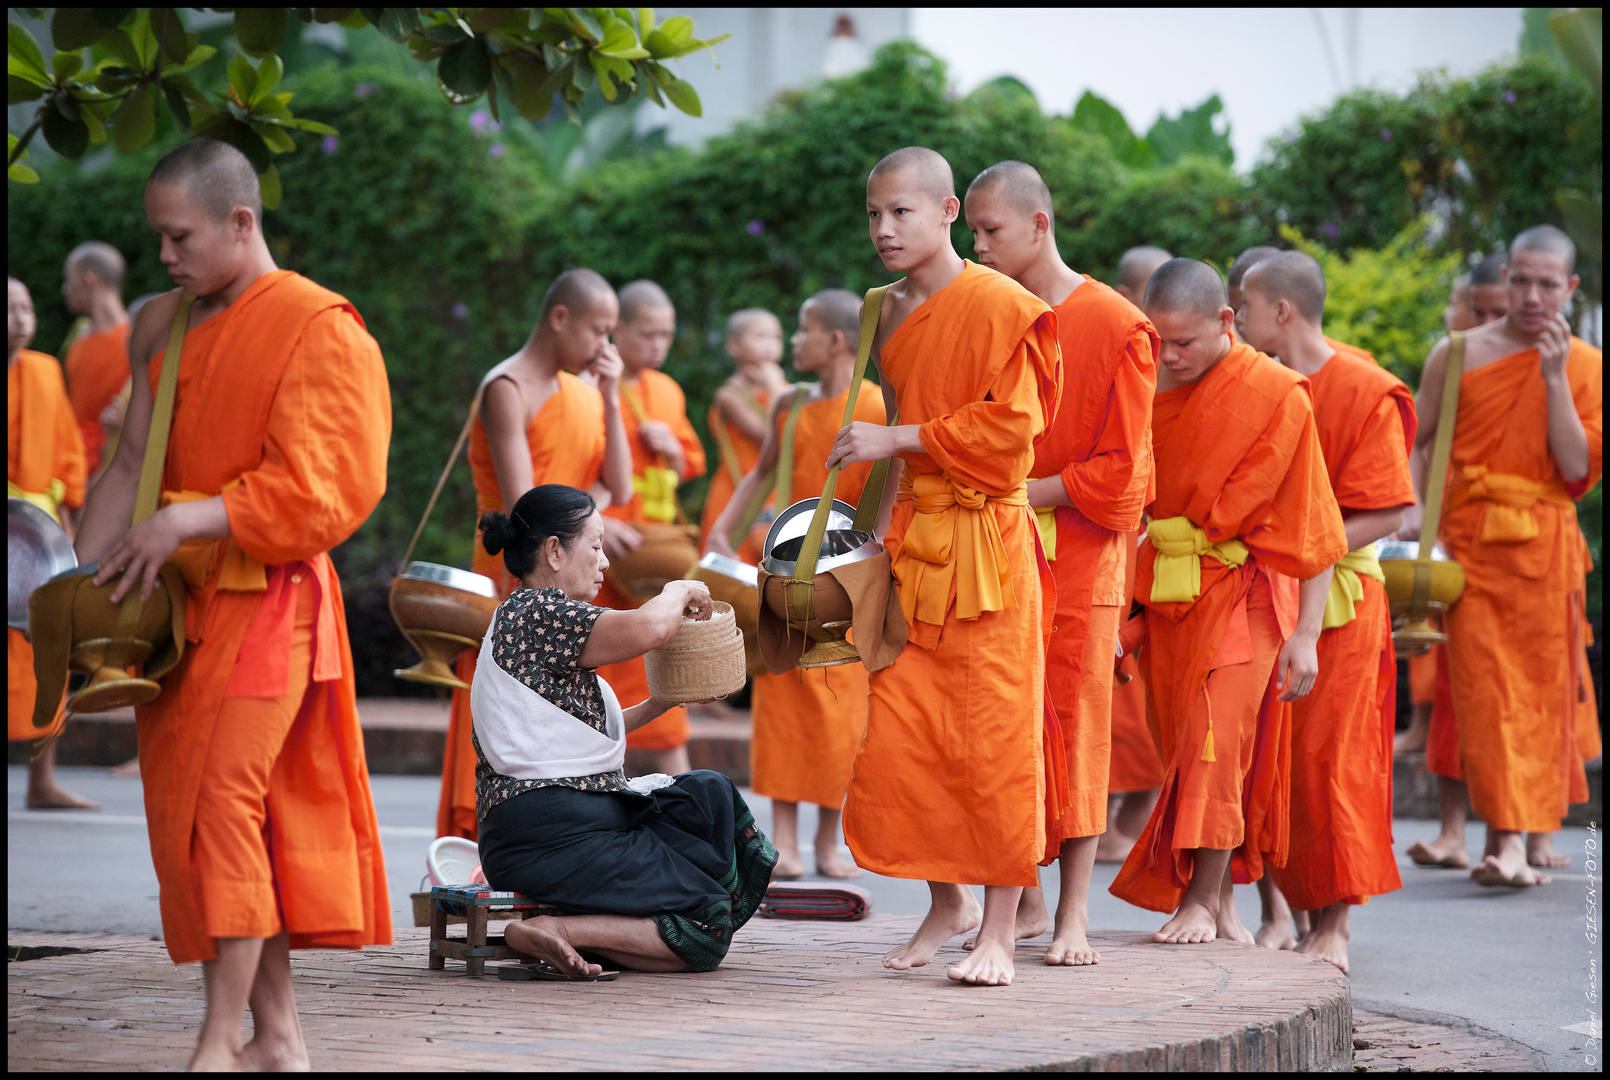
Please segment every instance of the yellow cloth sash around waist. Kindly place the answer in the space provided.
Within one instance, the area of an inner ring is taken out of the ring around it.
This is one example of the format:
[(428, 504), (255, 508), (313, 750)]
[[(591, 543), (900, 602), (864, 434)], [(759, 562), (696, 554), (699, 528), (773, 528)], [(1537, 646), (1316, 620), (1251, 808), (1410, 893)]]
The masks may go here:
[(1055, 517), (1055, 507), (1045, 507), (1035, 509), (1036, 523), (1040, 536), (1046, 559), (1050, 561), (1056, 559), (1057, 541), (1057, 527)]
[(646, 466), (642, 472), (633, 476), (633, 491), (641, 497), (641, 511), (644, 518), (668, 524), (676, 519), (676, 493), (680, 478), (675, 470), (659, 466)]
[(1547, 481), (1537, 481), (1517, 475), (1492, 472), (1486, 465), (1468, 465), (1453, 473), (1448, 510), (1452, 510), (1476, 500), (1488, 502), (1479, 539), (1484, 543), (1519, 544), (1535, 538), (1539, 533), (1539, 524), (1533, 507), (1540, 500), (1561, 507), (1573, 506), (1574, 502), (1564, 484), (1557, 476)]
[(1156, 552), (1151, 602), (1156, 603), (1195, 601), (1201, 593), (1201, 556), (1211, 556), (1231, 567), (1240, 567), (1249, 556), (1248, 549), (1235, 538), (1210, 544), (1203, 529), (1184, 516), (1152, 520), (1147, 527), (1147, 534)]
[(1009, 609), (1018, 605), (1011, 582), (1011, 568), (995, 516), (987, 503), (1028, 506), (1027, 485), (1000, 496), (990, 496), (937, 474), (914, 474), (908, 470), (902, 473), (898, 498), (913, 502), (915, 513), (891, 565), (900, 586), (900, 600), (906, 618), (942, 626), (947, 612), (951, 586), (955, 583), (957, 616), (968, 621), (985, 612)]
[(1348, 552), (1333, 567), (1334, 571), (1323, 614), (1322, 630), (1348, 625), (1356, 616), (1355, 606), (1363, 599), (1363, 587), (1360, 580), (1360, 574), (1384, 583), (1384, 574), (1377, 557), (1375, 544), (1371, 543), (1357, 550)]
[(22, 499), (35, 505), (46, 511), (54, 520), (60, 521), (59, 508), (65, 496), (66, 490), (64, 480), (52, 479), (44, 492), (32, 492), (24, 490), (8, 479), (8, 497)]
[[(219, 590), (242, 592), (259, 592), (267, 589), (266, 566), (243, 551), (232, 538), (198, 538), (183, 542), (169, 561), (179, 568), (188, 589), (199, 591), (205, 587), (221, 564), (218, 585)], [(186, 490), (178, 492), (164, 490), (161, 494), (161, 506), (213, 498), (207, 493)], [(234, 486), (235, 481), (225, 488)]]

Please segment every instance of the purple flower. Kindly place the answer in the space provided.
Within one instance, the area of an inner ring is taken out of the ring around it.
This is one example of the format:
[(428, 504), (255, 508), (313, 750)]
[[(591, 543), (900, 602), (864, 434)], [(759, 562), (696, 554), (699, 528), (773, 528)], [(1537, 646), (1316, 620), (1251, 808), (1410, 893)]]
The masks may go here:
[(746, 230), (748, 234), (753, 237), (759, 237), (764, 233), (765, 229), (764, 223), (758, 219), (753, 219), (747, 223)]
[(495, 159), (501, 159), (505, 153), (505, 146), (500, 142), (494, 142), (489, 147), (488, 155)]
[(328, 155), (337, 153), (339, 146), (339, 140), (337, 135), (324, 135), (321, 144), (322, 152)]
[(472, 130), (478, 133), (483, 132), (487, 127), (490, 120), (490, 115), (488, 111), (484, 110), (477, 110), (470, 115), (469, 123)]
[(373, 84), (367, 83), (360, 83), (355, 85), (353, 93), (356, 98), (364, 98), (370, 96), (375, 93), (376, 88)]
[(1334, 222), (1327, 220), (1321, 224), (1320, 231), (1326, 238), (1334, 240), (1340, 236), (1340, 229)]
[(452, 315), (457, 319), (462, 321), (467, 319), (469, 314), (469, 309), (467, 304), (463, 302), (458, 302), (453, 305), (451, 311)]
[(1393, 138), (1393, 133), (1388, 129), (1384, 128), (1380, 130), (1380, 137), (1383, 142), (1391, 142)]
[(1507, 90), (1504, 95), (1504, 100), (1509, 104), (1515, 104), (1517, 100), (1517, 94), (1512, 90)]

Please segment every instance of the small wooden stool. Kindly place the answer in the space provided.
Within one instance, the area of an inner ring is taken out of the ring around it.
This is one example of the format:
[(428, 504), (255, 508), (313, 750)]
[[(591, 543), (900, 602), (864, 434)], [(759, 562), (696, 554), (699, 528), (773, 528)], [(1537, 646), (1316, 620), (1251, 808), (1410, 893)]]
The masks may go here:
[[(539, 915), (556, 915), (561, 913), (554, 905), (538, 903), (514, 892), (495, 892), (485, 885), (434, 886), (431, 890), (431, 921), (429, 969), (444, 970), (447, 958), (465, 961), (468, 975), (482, 976), (486, 960), (526, 959), (525, 955), (506, 946), (503, 935), (487, 935), (489, 919), (521, 919)], [(462, 915), (466, 921), (466, 937), (450, 938), (447, 933), (448, 915)]]

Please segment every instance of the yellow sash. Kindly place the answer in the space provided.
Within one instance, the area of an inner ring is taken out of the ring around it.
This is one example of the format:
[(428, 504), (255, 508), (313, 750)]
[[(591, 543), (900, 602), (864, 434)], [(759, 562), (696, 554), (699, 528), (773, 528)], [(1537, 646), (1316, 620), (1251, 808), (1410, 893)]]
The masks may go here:
[[(179, 568), (188, 589), (198, 591), (206, 587), (221, 562), (222, 566), (217, 587), (222, 591), (257, 592), (267, 590), (266, 566), (249, 555), (231, 538), (197, 538), (183, 542), (169, 561)], [(162, 506), (201, 500), (213, 497), (205, 492), (187, 491), (162, 491), (159, 499)], [(240, 482), (237, 478), (225, 486), (226, 491)]]
[(1322, 618), (1322, 630), (1348, 625), (1356, 616), (1355, 606), (1364, 599), (1360, 575), (1367, 576), (1384, 584), (1384, 574), (1377, 557), (1375, 544), (1371, 543), (1357, 550), (1348, 552), (1334, 566), (1334, 571)]
[(1468, 465), (1454, 476), (1454, 487), (1450, 494), (1450, 511), (1476, 499), (1488, 502), (1479, 539), (1484, 543), (1503, 544), (1522, 544), (1539, 536), (1539, 526), (1533, 507), (1539, 500), (1564, 507), (1574, 503), (1562, 481), (1555, 477), (1546, 482), (1535, 481), (1518, 475), (1492, 472), (1486, 465)]
[(680, 478), (674, 469), (651, 465), (633, 477), (633, 491), (642, 498), (642, 515), (647, 519), (664, 523), (676, 521), (678, 509), (676, 494)]
[(957, 617), (970, 620), (987, 611), (1005, 610), (1016, 606), (1007, 556), (994, 514), (987, 509), (988, 502), (1025, 507), (1028, 503), (1026, 484), (1002, 496), (989, 496), (936, 474), (914, 474), (909, 470), (902, 473), (898, 498), (912, 501), (916, 511), (892, 562), (904, 615), (934, 625), (944, 624), (952, 582), (956, 588)]
[(1035, 513), (1037, 527), (1039, 532), (1046, 559), (1050, 561), (1056, 559), (1057, 529), (1055, 515), (1055, 507), (1036, 508)]
[(8, 497), (22, 499), (35, 505), (46, 511), (52, 518), (60, 522), (59, 508), (65, 496), (65, 482), (59, 479), (52, 479), (44, 492), (32, 492), (24, 490), (8, 479)]
[(1219, 543), (1210, 543), (1204, 530), (1184, 516), (1152, 520), (1148, 525), (1147, 534), (1157, 552), (1154, 561), (1154, 582), (1150, 598), (1153, 603), (1196, 601), (1201, 592), (1200, 557), (1210, 556), (1231, 567), (1241, 567), (1249, 556), (1247, 548), (1238, 540), (1233, 538)]

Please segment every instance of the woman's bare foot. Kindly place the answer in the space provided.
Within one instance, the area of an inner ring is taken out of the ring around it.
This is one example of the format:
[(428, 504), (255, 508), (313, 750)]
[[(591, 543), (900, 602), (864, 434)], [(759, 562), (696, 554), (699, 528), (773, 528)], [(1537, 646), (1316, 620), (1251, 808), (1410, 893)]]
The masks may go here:
[(1570, 865), (1570, 857), (1555, 850), (1552, 833), (1528, 833), (1526, 841), (1527, 862), (1531, 867), (1547, 869), (1564, 869)]
[(858, 878), (863, 875), (863, 871), (841, 855), (835, 843), (825, 848), (819, 845), (816, 849), (816, 872), (827, 879), (846, 880)]
[(505, 943), (517, 951), (545, 961), (562, 973), (574, 975), (596, 975), (602, 972), (602, 965), (587, 963), (571, 945), (565, 932), (562, 919), (551, 916), (537, 916), (517, 922), (509, 923), (505, 931)]
[(799, 879), (803, 874), (804, 868), (800, 853), (794, 849), (778, 848), (778, 860), (772, 871), (771, 880), (790, 881)]
[(300, 1039), (293, 1041), (283, 1040), (270, 1042), (261, 1037), (255, 1037), (241, 1049), (238, 1059), (239, 1071), (270, 1072), (310, 1072), (310, 1063), (305, 1044)]
[(1014, 973), (1012, 944), (985, 938), (982, 942), (976, 943), (974, 948), (960, 963), (950, 966), (945, 973), (949, 980), (975, 985), (1002, 986), (1011, 984)]
[(1429, 843), (1418, 841), (1408, 847), (1405, 854), (1418, 866), (1437, 868), (1464, 869), (1469, 866), (1468, 851), (1462, 838), (1440, 835)]
[[(1023, 940), (1040, 936), (1045, 933), (1049, 926), (1049, 918), (1042, 889), (1025, 887), (1018, 902), (1014, 918), (1014, 940)], [(977, 936), (963, 943), (963, 949), (969, 951), (976, 947)]]
[(1171, 919), (1152, 936), (1155, 943), (1207, 943), (1216, 940), (1218, 923), (1215, 913), (1199, 903), (1185, 900)]
[(1049, 966), (1084, 966), (1097, 964), (1100, 960), (1099, 953), (1090, 946), (1088, 939), (1088, 913), (1063, 912), (1059, 910), (1053, 939), (1047, 950), (1044, 963)]
[[(928, 913), (916, 932), (908, 942), (888, 952), (883, 959), (884, 967), (896, 970), (904, 970), (927, 965), (941, 946), (953, 938), (978, 928), (983, 911), (969, 888), (957, 886), (952, 895), (944, 899), (936, 895)], [(1008, 973), (1011, 961), (1008, 957)]]
[(31, 810), (77, 809), (82, 810), (101, 810), (100, 804), (73, 794), (51, 783), (47, 785), (29, 786), (24, 805)]
[(1471, 879), (1480, 885), (1491, 887), (1502, 886), (1521, 888), (1552, 883), (1552, 878), (1547, 874), (1534, 870), (1521, 858), (1507, 857), (1509, 852), (1502, 855), (1488, 855), (1470, 873)]

